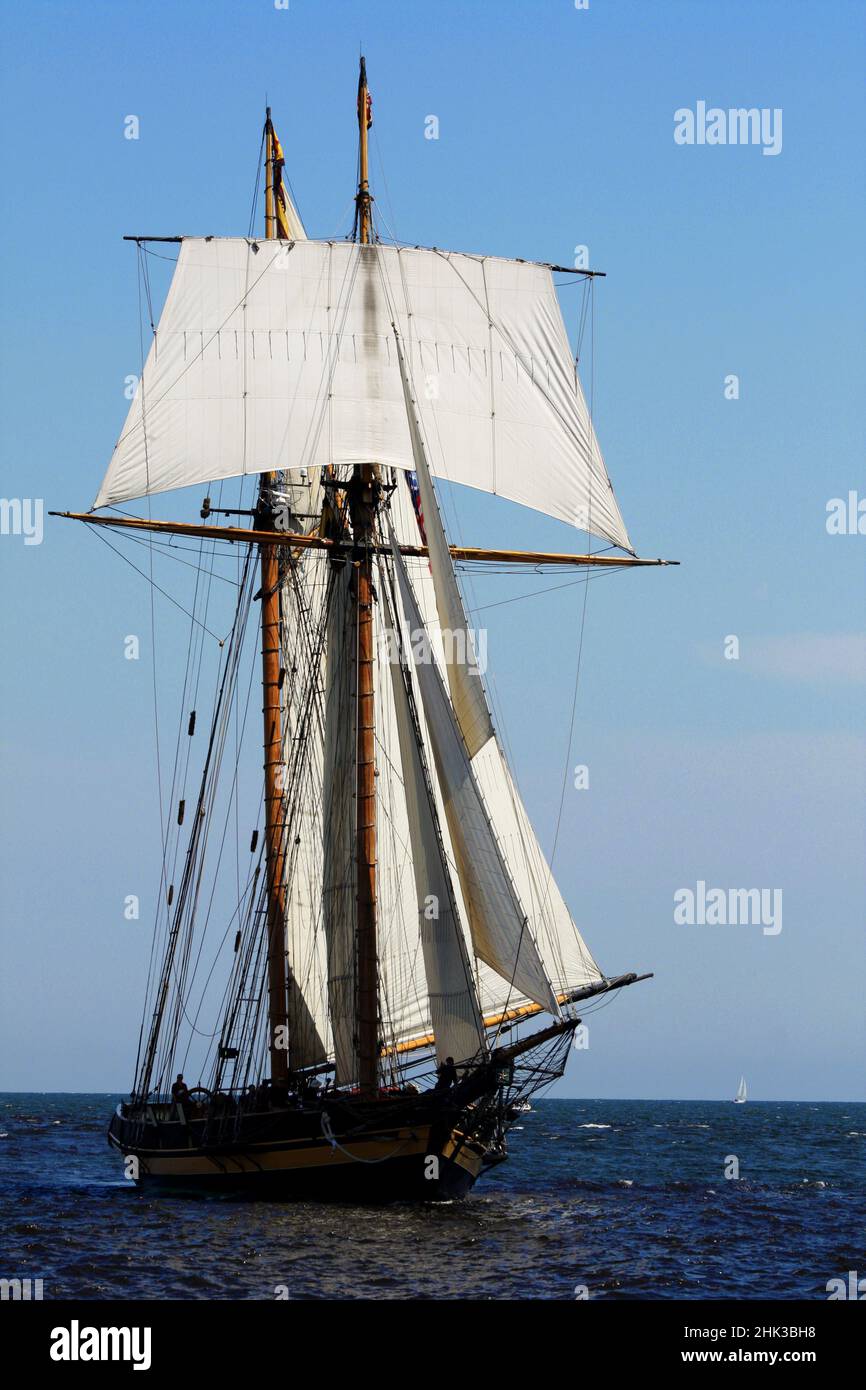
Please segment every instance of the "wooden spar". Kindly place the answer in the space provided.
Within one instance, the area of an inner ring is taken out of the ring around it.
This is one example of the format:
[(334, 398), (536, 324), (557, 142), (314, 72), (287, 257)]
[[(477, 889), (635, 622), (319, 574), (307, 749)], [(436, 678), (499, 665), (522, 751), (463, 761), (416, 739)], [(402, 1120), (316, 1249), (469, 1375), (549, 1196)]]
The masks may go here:
[[(608, 979), (599, 984), (586, 986), (575, 990), (568, 991), (557, 996), (557, 1004), (570, 1004), (624, 987), (653, 977), (651, 972), (641, 975), (630, 973)], [(546, 1010), (541, 1006), (534, 1003), (528, 1005), (508, 1010), (498, 1015), (487, 1016), (484, 1020), (485, 1027), (497, 1027), (514, 1020), (536, 1015)]]
[[(356, 465), (347, 495), (357, 559), (355, 571), (355, 595), (357, 619), (357, 678), (356, 711), (357, 762), (356, 835), (357, 916), (356, 921), (358, 1079), (360, 1091), (375, 1094), (378, 1089), (379, 1036), (378, 999), (376, 837), (375, 699), (373, 661), (373, 562), (376, 514), (380, 487), (374, 465)], [(359, 135), (359, 181), (356, 202), (360, 244), (369, 245), (371, 238), (368, 157), (368, 93), (364, 56), (360, 60), (357, 108)]]
[[(204, 525), (157, 521), (145, 519), (98, 516), (94, 514), (50, 511), (49, 515), (78, 520), (90, 524), (179, 536), (200, 537), (243, 543), (253, 543), (264, 547), (280, 545), (299, 549), (306, 548), (325, 549), (335, 554), (351, 552), (352, 545), (315, 536), (278, 531), (214, 525)], [(623, 567), (676, 566), (678, 561), (630, 556), (503, 550), (451, 545), (449, 549), (453, 559), (459, 561), (488, 561), (494, 563), (523, 563), (533, 565), (559, 565)], [(427, 557), (428, 551), (425, 546), (400, 545), (401, 554), (416, 557)], [(390, 546), (374, 543), (371, 548), (377, 553), (390, 553)]]
[(506, 1046), (494, 1049), (490, 1059), (494, 1065), (500, 1065), (506, 1063), (546, 1042), (567, 1032), (575, 1030), (581, 1021), (578, 1017), (554, 1023), (548, 1027)]
[[(570, 266), (564, 266), (553, 263), (535, 261), (518, 258), (516, 263), (530, 265), (535, 265), (556, 273), (565, 273), (590, 278), (606, 278), (606, 272), (596, 271)], [(125, 235), (121, 238), (126, 241), (135, 242), (181, 243), (186, 239), (194, 239), (193, 237), (180, 235), (168, 236)], [(417, 243), (392, 243), (412, 247), (416, 249), (436, 250), (438, 248), (422, 247)], [(203, 238), (207, 240), (217, 239), (213, 235)]]
[[(284, 834), (282, 721), (280, 680), (281, 642), (279, 572), (279, 553), (273, 545), (260, 545), (261, 583), (262, 683), (263, 695), (265, 846), (267, 881), (267, 956), (270, 1066), (272, 1083), (284, 1086), (288, 1083), (288, 991), (285, 940), (285, 857)], [(273, 177), (273, 133), (269, 107), (266, 114), (266, 239), (275, 239)], [(266, 515), (270, 507), (270, 495), (277, 479), (270, 471), (260, 476), (260, 507)]]
[(265, 199), (265, 233), (266, 239), (276, 239), (276, 230), (274, 196), (274, 156), (273, 129), (271, 119), (271, 108), (266, 107), (266, 176)]
[[(557, 1004), (573, 1003), (624, 987), (653, 977), (651, 973), (640, 975), (629, 973), (606, 981), (601, 984), (559, 994), (557, 998)], [(483, 1017), (483, 1026), (487, 1029), (498, 1027), (503, 1024), (536, 1016), (547, 1010), (536, 1002)], [(435, 1036), (431, 1033), (424, 1036), (406, 1041), (384, 1050), (382, 1055), (404, 1054), (432, 1046), (435, 1041)]]
[[(657, 566), (676, 565), (680, 562), (661, 559), (645, 559), (630, 555), (626, 556), (525, 551), (457, 546), (449, 546), (452, 559), (466, 562), (481, 561), (500, 563), (522, 563), (534, 565), (589, 565), (614, 567), (627, 566)], [(426, 547), (400, 546), (403, 554), (425, 556), (429, 553)]]
[(369, 190), (368, 149), (368, 118), (369, 96), (366, 73), (365, 58), (361, 56), (360, 61), (358, 95), (359, 155), (359, 182), (356, 200), (359, 239), (362, 245), (371, 242), (371, 196)]
[(553, 263), (538, 263), (543, 265), (552, 272), (561, 273), (576, 274), (589, 279), (596, 278), (606, 278), (606, 272), (594, 271), (573, 266), (569, 267), (560, 265)]

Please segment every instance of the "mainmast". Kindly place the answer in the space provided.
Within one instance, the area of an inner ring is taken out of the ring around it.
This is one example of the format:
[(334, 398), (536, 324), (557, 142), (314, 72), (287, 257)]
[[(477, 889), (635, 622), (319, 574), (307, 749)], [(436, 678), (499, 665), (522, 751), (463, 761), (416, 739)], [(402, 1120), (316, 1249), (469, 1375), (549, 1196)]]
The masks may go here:
[[(375, 711), (373, 664), (373, 560), (374, 530), (380, 490), (377, 467), (373, 463), (355, 466), (347, 494), (355, 548), (355, 592), (357, 615), (357, 686), (356, 703), (357, 759), (356, 850), (357, 901), (356, 937), (357, 953), (357, 1022), (360, 1090), (375, 1093), (378, 1087), (379, 1032), (378, 1015), (377, 902), (376, 862)], [(368, 167), (368, 129), (371, 122), (365, 63), (361, 56), (358, 91), (359, 157), (359, 181), (356, 199), (356, 222), (360, 243), (365, 246), (371, 243), (371, 203)]]
[[(285, 939), (285, 869), (282, 726), (280, 667), (281, 659), (279, 548), (263, 544), (260, 548), (261, 582), (262, 677), (263, 692), (265, 845), (267, 894), (267, 959), (270, 1069), (272, 1083), (284, 1086), (288, 1080), (288, 996)], [(274, 136), (270, 111), (267, 107), (265, 132), (266, 147), (265, 231), (267, 239), (276, 239), (276, 228), (274, 193)], [(273, 471), (261, 475), (259, 499), (260, 525), (270, 528), (271, 496), (277, 480)]]

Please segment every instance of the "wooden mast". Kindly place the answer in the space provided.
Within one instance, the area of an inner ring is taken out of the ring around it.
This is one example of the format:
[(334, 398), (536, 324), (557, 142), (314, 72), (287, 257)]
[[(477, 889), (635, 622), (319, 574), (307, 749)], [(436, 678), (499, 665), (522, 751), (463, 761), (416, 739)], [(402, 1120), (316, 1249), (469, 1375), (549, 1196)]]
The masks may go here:
[(361, 55), (360, 62), (358, 97), (358, 118), (360, 142), (359, 147), (359, 183), (356, 199), (359, 239), (362, 244), (369, 244), (371, 237), (371, 198), (369, 190), (368, 153), (368, 136), (370, 99), (367, 84), (365, 58)]
[[(280, 678), (281, 652), (279, 550), (274, 545), (260, 545), (264, 773), (265, 844), (267, 893), (267, 960), (270, 1068), (272, 1084), (286, 1086), (288, 1079), (288, 998), (285, 938), (285, 870), (282, 726)], [(274, 239), (276, 234), (274, 199), (274, 142), (270, 108), (266, 108), (266, 151), (265, 229), (267, 239)], [(271, 515), (271, 492), (276, 482), (276, 474), (270, 472), (261, 475), (259, 509), (263, 522)]]
[[(356, 555), (355, 580), (357, 619), (357, 681), (356, 704), (357, 768), (356, 843), (357, 908), (356, 931), (358, 1078), (361, 1091), (375, 1095), (378, 1089), (379, 1038), (377, 937), (375, 713), (373, 658), (373, 551), (375, 523), (380, 488), (377, 468), (372, 464), (356, 465), (347, 494)], [(356, 199), (358, 236), (363, 247), (371, 243), (371, 217), (368, 162), (368, 95), (365, 61), (361, 56), (358, 91), (359, 153), (359, 181)]]

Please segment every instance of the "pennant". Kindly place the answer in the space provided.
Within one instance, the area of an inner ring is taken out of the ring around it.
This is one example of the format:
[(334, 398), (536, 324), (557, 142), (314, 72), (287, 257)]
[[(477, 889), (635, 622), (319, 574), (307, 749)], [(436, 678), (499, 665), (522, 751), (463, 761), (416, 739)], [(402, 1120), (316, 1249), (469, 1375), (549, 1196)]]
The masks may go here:
[(276, 221), (276, 234), (279, 239), (294, 240), (289, 223), (289, 205), (283, 181), (283, 169), (285, 161), (280, 141), (272, 124), (270, 130), (272, 143), (273, 183), (274, 202)]

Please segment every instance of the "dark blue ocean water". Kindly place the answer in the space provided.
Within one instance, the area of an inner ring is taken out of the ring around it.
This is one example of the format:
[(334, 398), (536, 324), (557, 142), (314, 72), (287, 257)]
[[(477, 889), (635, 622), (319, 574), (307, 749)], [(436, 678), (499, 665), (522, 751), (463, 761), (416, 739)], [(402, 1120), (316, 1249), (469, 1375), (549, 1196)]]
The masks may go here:
[[(541, 1100), (510, 1138), (511, 1159), (480, 1182), (467, 1202), (445, 1206), (362, 1208), (145, 1196), (120, 1179), (118, 1162), (106, 1145), (105, 1128), (117, 1098), (108, 1095), (0, 1095), (0, 1277), (43, 1278), (45, 1298), (271, 1299), (280, 1285), (292, 1299), (353, 1298), (572, 1299), (582, 1285), (591, 1298), (827, 1298), (827, 1281), (855, 1269), (866, 1276), (866, 1104)], [(724, 1177), (730, 1154), (739, 1159), (739, 1180)]]

